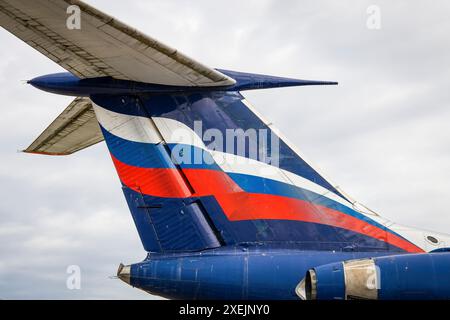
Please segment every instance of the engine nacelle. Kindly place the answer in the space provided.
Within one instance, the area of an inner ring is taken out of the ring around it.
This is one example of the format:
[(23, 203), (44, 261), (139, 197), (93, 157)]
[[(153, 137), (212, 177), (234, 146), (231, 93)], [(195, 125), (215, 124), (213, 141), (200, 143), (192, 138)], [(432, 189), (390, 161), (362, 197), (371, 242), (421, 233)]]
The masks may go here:
[(370, 259), (352, 260), (324, 265), (308, 270), (305, 277), (296, 288), (297, 295), (302, 299), (313, 300), (358, 299), (403, 300), (450, 299), (450, 253), (411, 254), (398, 255), (374, 258)]

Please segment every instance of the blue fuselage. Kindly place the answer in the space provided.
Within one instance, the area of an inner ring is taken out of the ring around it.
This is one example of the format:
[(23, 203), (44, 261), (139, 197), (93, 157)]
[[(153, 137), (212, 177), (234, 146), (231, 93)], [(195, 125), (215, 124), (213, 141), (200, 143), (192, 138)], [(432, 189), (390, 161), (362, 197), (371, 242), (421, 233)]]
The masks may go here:
[(307, 270), (317, 266), (347, 260), (390, 255), (388, 252), (345, 252), (323, 251), (305, 251), (293, 249), (281, 249), (235, 247), (231, 249), (224, 249), (210, 250), (198, 253), (166, 255), (150, 254), (145, 261), (131, 266), (131, 285), (153, 294), (173, 299), (222, 299), (239, 300), (243, 299), (258, 300), (280, 299), (284, 300), (299, 299), (295, 292), (295, 288), (304, 277)]

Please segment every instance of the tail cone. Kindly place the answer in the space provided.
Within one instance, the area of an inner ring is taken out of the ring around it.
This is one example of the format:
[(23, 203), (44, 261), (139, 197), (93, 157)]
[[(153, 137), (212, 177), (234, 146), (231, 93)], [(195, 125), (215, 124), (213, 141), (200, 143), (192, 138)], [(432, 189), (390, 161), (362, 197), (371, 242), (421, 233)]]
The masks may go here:
[(130, 265), (126, 266), (121, 263), (119, 266), (117, 273), (117, 277), (128, 284), (130, 284)]

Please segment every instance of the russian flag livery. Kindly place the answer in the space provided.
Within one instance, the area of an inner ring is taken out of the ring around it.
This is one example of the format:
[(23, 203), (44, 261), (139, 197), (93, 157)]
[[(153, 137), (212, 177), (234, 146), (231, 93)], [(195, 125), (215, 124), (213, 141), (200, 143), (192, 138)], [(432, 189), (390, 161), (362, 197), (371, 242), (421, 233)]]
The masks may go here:
[[(102, 141), (106, 142), (134, 222), (147, 255), (143, 261), (128, 265), (119, 264), (117, 276), (126, 283), (155, 295), (178, 299), (450, 299), (450, 236), (403, 226), (383, 218), (351, 198), (317, 171), (275, 127), (261, 116), (241, 93), (248, 90), (318, 85), (338, 85), (329, 81), (303, 80), (211, 68), (79, 0), (0, 0), (0, 25), (69, 72), (35, 77), (27, 83), (43, 91), (75, 97), (73, 101), (24, 152), (52, 156), (70, 155)], [(67, 12), (78, 12), (79, 25), (82, 29), (67, 28)]]
[[(132, 96), (91, 96), (96, 114), (146, 249), (155, 252), (194, 250), (204, 249), (222, 243), (229, 245), (246, 242), (275, 243), (289, 242), (301, 248), (324, 250), (350, 248), (371, 251), (392, 251), (421, 252), (422, 250), (369, 215), (355, 210), (352, 203), (297, 154), (262, 120), (253, 111), (250, 105), (239, 92), (213, 92), (208, 93), (172, 94)], [(142, 207), (149, 207), (150, 216), (164, 216), (163, 220), (140, 220)], [(203, 222), (201, 229), (185, 235), (185, 222), (196, 224), (199, 219)], [(159, 243), (166, 238), (173, 239), (176, 234), (184, 245), (171, 241), (166, 245)], [(245, 133), (256, 128), (259, 134), (237, 135), (230, 132)], [(161, 234), (157, 231), (169, 221), (172, 225)], [(216, 141), (211, 141), (208, 130), (214, 130)], [(252, 153), (252, 144), (259, 152)], [(276, 165), (270, 163), (277, 156)], [(240, 138), (244, 140), (239, 151)], [(155, 230), (151, 237), (148, 230)]]

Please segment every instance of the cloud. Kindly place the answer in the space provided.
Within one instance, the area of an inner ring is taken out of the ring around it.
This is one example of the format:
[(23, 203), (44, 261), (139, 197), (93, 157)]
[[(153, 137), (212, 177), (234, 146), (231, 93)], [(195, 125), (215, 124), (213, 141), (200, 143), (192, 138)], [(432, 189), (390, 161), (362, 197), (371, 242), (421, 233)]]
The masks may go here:
[[(366, 29), (366, 9), (373, 1), (282, 1), (268, 0), (230, 1), (219, 3), (203, 0), (188, 3), (184, 0), (111, 2), (106, 0), (88, 2), (147, 33), (211, 66), (246, 71), (305, 78), (340, 81), (340, 86), (281, 89), (244, 93), (259, 111), (274, 122), (307, 157), (350, 194), (389, 219), (405, 224), (446, 232), (450, 232), (450, 220), (446, 202), (450, 195), (450, 132), (448, 124), (450, 117), (450, 85), (449, 2), (445, 1), (376, 1), (381, 8), (382, 28), (376, 31)], [(0, 193), (0, 298), (150, 298), (152, 297), (107, 276), (114, 275), (119, 262), (132, 263), (142, 260), (145, 254), (134, 226), (105, 146), (101, 144), (70, 157), (55, 158), (25, 155), (16, 151), (25, 147), (70, 103), (71, 99), (41, 92), (20, 82), (38, 75), (62, 71), (59, 67), (1, 29), (0, 40), (4, 49), (0, 54), (0, 91), (2, 114), (0, 118)], [(82, 290), (68, 290), (66, 286), (68, 265), (80, 265), (82, 272)]]

